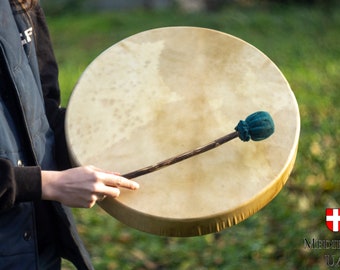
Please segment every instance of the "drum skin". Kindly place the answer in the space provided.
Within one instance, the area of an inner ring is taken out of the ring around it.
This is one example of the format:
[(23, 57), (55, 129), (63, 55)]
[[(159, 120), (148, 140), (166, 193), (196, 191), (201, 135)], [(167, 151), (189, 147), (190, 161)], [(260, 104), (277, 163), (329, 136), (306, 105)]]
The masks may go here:
[(200, 146), (232, 132), (239, 121), (256, 111), (268, 111), (275, 122), (275, 133), (266, 140), (257, 142), (252, 141), (246, 142), (236, 139), (207, 152), (149, 174), (133, 179), (141, 184), (138, 191), (122, 190), (118, 199), (108, 198), (98, 204), (114, 218), (128, 225), (142, 231), (158, 235), (179, 237), (196, 236), (217, 232), (236, 224), (254, 214), (271, 201), (283, 187), (293, 168), (297, 152), (300, 129), (300, 119), (297, 101), (287, 81), (276, 65), (258, 49), (239, 38), (211, 29), (192, 27), (167, 27), (142, 32), (118, 42), (98, 56), (87, 68), (79, 80), (70, 98), (66, 119), (67, 140), (70, 153), (76, 165), (93, 165), (106, 170), (115, 171), (124, 174), (156, 163)]

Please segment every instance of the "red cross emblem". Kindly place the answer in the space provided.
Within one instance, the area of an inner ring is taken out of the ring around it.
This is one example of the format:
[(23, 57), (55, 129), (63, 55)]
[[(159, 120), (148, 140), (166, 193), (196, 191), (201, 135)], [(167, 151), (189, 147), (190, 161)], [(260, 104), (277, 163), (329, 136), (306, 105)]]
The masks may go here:
[(334, 232), (338, 232), (340, 228), (340, 209), (334, 208), (326, 208), (326, 225), (328, 229)]

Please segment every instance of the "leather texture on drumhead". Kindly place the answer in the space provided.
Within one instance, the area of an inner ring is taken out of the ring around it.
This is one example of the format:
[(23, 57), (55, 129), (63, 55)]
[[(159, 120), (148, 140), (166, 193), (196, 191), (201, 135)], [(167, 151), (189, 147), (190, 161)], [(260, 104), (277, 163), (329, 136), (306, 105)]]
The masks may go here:
[(220, 32), (204, 28), (186, 27), (168, 27), (146, 31), (122, 40), (105, 51), (94, 60), (83, 73), (72, 94), (68, 107), (66, 123), (67, 138), (70, 152), (77, 165), (93, 165), (111, 171), (117, 171), (123, 174), (142, 168), (203, 145), (233, 131), (238, 122), (257, 110), (270, 112), (275, 124), (275, 133), (268, 139), (258, 142), (246, 142), (236, 139), (210, 151), (157, 171), (134, 179), (141, 184), (138, 191), (122, 191), (118, 199), (106, 199), (99, 204), (111, 215), (126, 224), (143, 231), (159, 235), (174, 236), (193, 236), (216, 232), (238, 223), (256, 212), (272, 200), (284, 185), (293, 167), (297, 151), (300, 128), (299, 110), (295, 97), (286, 79), (274, 63), (258, 49), (239, 38)]

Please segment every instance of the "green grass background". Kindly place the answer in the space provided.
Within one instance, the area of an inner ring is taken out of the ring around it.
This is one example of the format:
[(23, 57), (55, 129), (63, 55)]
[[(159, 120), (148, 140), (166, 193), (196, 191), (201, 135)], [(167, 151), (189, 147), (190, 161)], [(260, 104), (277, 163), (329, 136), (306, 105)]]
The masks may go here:
[[(96, 269), (277, 269), (328, 269), (325, 255), (333, 255), (337, 262), (340, 255), (340, 251), (333, 249), (309, 249), (304, 247), (304, 239), (340, 239), (339, 234), (330, 232), (325, 226), (325, 207), (339, 207), (340, 193), (339, 151), (340, 147), (339, 111), (340, 89), (340, 4), (335, 4), (330, 10), (317, 6), (279, 6), (275, 5), (255, 6), (228, 6), (218, 12), (189, 14), (174, 10), (152, 11), (139, 10), (99, 13), (67, 13), (57, 16), (47, 17), (60, 69), (60, 82), (64, 107), (76, 82), (88, 64), (101, 52), (116, 42), (133, 34), (156, 27), (183, 25), (206, 27), (226, 32), (241, 38), (257, 47), (272, 59), (286, 76), (298, 100), (301, 117), (301, 131), (298, 156), (294, 170), (286, 185), (275, 199), (261, 211), (239, 224), (220, 233), (191, 238), (168, 238), (155, 236), (141, 232), (123, 225), (106, 214), (97, 206), (91, 209), (73, 209), (80, 233), (90, 253)], [(66, 261), (63, 269), (73, 269)]]

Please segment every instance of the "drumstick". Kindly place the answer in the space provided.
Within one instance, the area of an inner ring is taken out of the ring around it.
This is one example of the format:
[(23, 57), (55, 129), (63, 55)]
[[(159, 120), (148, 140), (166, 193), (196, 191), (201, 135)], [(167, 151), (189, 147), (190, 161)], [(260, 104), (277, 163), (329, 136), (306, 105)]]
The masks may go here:
[(122, 175), (124, 177), (130, 179), (134, 178), (156, 171), (160, 169), (174, 164), (189, 158), (207, 151), (217, 147), (237, 137), (238, 137), (243, 141), (249, 141), (250, 139), (254, 141), (260, 141), (266, 139), (274, 133), (274, 123), (269, 113), (264, 111), (258, 111), (248, 116), (244, 121), (240, 120), (238, 124), (235, 128), (236, 131), (224, 136), (217, 139), (203, 146), (178, 155), (160, 162), (156, 164)]

